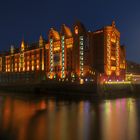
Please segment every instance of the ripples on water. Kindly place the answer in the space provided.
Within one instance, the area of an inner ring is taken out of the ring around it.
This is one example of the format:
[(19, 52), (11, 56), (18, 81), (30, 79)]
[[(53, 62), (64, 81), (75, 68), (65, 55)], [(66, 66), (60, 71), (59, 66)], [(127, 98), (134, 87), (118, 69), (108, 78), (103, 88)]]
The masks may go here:
[(105, 100), (101, 101), (91, 100), (83, 100), (85, 99), (77, 100), (64, 100), (52, 98), (45, 97), (41, 99), (30, 99), (12, 96), (0, 96), (0, 140), (139, 140), (140, 136), (139, 132), (140, 128), (140, 99), (126, 98), (128, 99)]

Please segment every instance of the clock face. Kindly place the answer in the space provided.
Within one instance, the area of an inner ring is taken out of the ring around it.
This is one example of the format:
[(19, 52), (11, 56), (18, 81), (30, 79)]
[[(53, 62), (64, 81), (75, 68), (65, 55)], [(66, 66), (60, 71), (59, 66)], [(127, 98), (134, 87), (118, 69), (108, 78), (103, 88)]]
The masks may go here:
[(78, 34), (78, 26), (76, 26), (75, 29), (75, 34)]
[(116, 36), (114, 32), (113, 32), (111, 36), (111, 42), (116, 43)]

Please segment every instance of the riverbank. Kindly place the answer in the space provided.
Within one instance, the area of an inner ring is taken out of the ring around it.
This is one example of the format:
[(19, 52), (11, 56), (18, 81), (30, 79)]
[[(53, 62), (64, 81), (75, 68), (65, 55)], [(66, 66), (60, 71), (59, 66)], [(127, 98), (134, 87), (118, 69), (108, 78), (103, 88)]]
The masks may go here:
[(130, 83), (126, 84), (120, 83), (122, 84), (105, 84), (99, 85), (91, 83), (80, 84), (76, 83), (58, 82), (48, 81), (44, 81), (46, 82), (36, 83), (28, 83), (20, 84), (20, 83), (5, 85), (7, 84), (0, 85), (0, 91), (3, 92), (22, 94), (27, 95), (25, 94), (36, 95), (43, 96), (41, 95), (58, 96), (63, 96), (75, 98), (79, 96), (87, 97), (100, 98), (114, 98), (129, 97), (133, 97), (140, 96), (140, 85), (138, 84), (134, 84)]
[(85, 94), (89, 94), (96, 95), (97, 91), (97, 85), (96, 85), (92, 83), (82, 84), (82, 85), (78, 83), (59, 82), (49, 81), (44, 81), (46, 82), (36, 83), (28, 83), (20, 84), (22, 83), (10, 84), (6, 84), (0, 85), (0, 91), (9, 92), (20, 93), (37, 94), (42, 94), (40, 93), (47, 94), (61, 94), (72, 95), (72, 94), (76, 95)]

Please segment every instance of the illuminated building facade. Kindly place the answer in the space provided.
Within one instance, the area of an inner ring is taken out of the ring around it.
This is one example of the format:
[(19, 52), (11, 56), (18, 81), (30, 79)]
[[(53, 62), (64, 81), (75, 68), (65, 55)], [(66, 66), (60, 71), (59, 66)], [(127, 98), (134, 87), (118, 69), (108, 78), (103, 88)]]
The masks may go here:
[(48, 53), (48, 65), (47, 74), (50, 79), (58, 77), (65, 80), (66, 76), (70, 75), (73, 69), (72, 66), (72, 62), (73, 40), (72, 33), (69, 28), (65, 25), (62, 25), (61, 30), (61, 32), (59, 33), (53, 29), (50, 30), (49, 35), (49, 41), (47, 45), (46, 43), (46, 49)]
[(39, 43), (33, 44), (29, 46), (30, 45), (25, 44), (25, 43), (23, 40), (19, 49), (15, 49), (12, 45), (10, 51), (11, 52), (6, 53), (5, 56), (5, 72), (20, 72), (37, 71), (44, 71), (45, 63), (45, 58), (44, 60), (45, 52), (45, 42), (44, 44), (43, 40), (42, 36), (40, 36)]
[(0, 63), (1, 66), (0, 67), (2, 67), (0, 75), (0, 81), (2, 81), (6, 82), (7, 80), (12, 82), (12, 81), (29, 80), (36, 77), (41, 78), (39, 77), (43, 76), (46, 64), (45, 49), (45, 40), (40, 35), (39, 41), (38, 43), (34, 43), (30, 45), (26, 44), (23, 40), (21, 43), (21, 46), (18, 48), (14, 48), (14, 46), (11, 46), (10, 51), (3, 54), (0, 58), (1, 60), (2, 58), (2, 63)]
[(72, 30), (64, 24), (61, 27), (60, 32), (56, 31), (55, 29), (51, 28), (48, 35), (48, 41), (44, 40), (41, 35), (38, 42), (39, 43), (27, 44), (22, 40), (21, 45), (17, 50), (13, 45), (8, 53), (1, 54), (0, 59), (0, 79), (15, 79), (19, 79), (30, 80), (32, 76), (37, 80), (54, 79), (64, 81), (69, 81), (79, 80), (82, 82), (88, 80), (95, 81), (98, 75), (100, 75), (100, 79), (109, 80), (121, 80), (125, 79), (125, 47), (120, 45), (120, 33), (115, 26), (115, 22), (112, 22), (112, 25), (105, 27), (98, 31), (92, 32), (87, 31), (83, 24), (77, 21), (74, 25)]
[(115, 23), (113, 20), (112, 25), (108, 26), (105, 27), (100, 30), (91, 33), (92, 38), (91, 40), (93, 48), (91, 50), (92, 62), (93, 66), (100, 74), (101, 80), (105, 81), (108, 80), (121, 80), (125, 79), (126, 60), (124, 59), (126, 58), (125, 53), (125, 48), (122, 46), (120, 46), (120, 33), (117, 29), (115, 25)]

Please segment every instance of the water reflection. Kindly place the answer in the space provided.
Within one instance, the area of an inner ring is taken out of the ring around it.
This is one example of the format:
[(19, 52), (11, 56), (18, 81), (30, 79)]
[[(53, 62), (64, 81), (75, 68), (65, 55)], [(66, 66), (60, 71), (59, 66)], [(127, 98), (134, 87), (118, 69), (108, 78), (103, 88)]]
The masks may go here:
[(7, 96), (0, 96), (0, 139), (9, 140), (13, 139), (14, 140), (88, 140), (92, 139), (105, 140), (136, 140), (139, 138), (138, 133), (139, 135), (140, 116), (139, 118), (140, 113), (139, 111), (140, 99), (135, 99), (130, 98), (126, 99), (106, 100), (101, 102), (89, 100), (81, 100), (77, 101), (67, 100), (57, 100), (54, 98), (47, 98), (35, 100), (30, 100), (22, 98), (13, 97)]
[[(102, 120), (104, 119), (104, 122), (102, 123), (103, 127), (102, 128), (104, 140), (136, 140), (137, 138), (137, 133), (136, 135), (137, 127), (137, 119), (136, 108), (136, 104), (135, 100), (133, 103), (133, 99), (118, 99), (120, 100), (110, 101), (106, 101), (104, 105), (103, 104), (104, 111), (102, 111), (102, 119)], [(103, 117), (107, 117), (105, 118), (103, 118)]]

